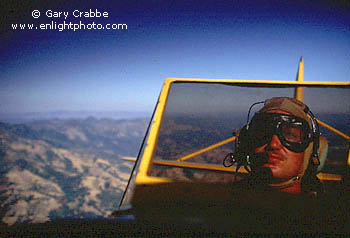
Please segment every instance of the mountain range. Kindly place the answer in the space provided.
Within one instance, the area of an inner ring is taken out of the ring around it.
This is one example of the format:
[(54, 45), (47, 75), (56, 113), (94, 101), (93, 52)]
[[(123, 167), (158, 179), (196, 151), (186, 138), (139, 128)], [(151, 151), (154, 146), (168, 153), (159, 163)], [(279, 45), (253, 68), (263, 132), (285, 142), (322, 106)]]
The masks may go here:
[(117, 208), (134, 163), (121, 160), (121, 156), (136, 156), (149, 119), (129, 119), (125, 120), (103, 119), (97, 119), (92, 116), (85, 119), (56, 119), (35, 121), (24, 124), (10, 124), (0, 122), (0, 216), (1, 222), (10, 225), (21, 222), (43, 222), (58, 218), (87, 218), (106, 217)]
[(0, 112), (0, 121), (13, 124), (15, 123), (19, 124), (20, 123), (26, 123), (40, 120), (44, 120), (61, 119), (68, 120), (73, 118), (76, 119), (84, 119), (89, 117), (93, 117), (97, 119), (101, 119), (106, 118), (118, 120), (123, 119), (143, 118), (151, 116), (151, 112), (147, 111), (70, 111), (62, 110), (60, 111), (36, 112)]

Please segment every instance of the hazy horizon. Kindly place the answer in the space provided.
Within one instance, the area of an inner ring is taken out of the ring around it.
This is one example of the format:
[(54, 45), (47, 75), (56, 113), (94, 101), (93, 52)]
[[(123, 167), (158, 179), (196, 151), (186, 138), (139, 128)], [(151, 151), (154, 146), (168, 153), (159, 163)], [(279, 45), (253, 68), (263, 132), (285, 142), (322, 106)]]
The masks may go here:
[(64, 111), (59, 111), (37, 112), (27, 112), (5, 113), (0, 113), (0, 122), (11, 123), (9, 124), (24, 123), (31, 122), (41, 120), (64, 119), (86, 119), (92, 117), (98, 119), (113, 119), (117, 120), (128, 119), (133, 119), (150, 118), (153, 112), (145, 111)]

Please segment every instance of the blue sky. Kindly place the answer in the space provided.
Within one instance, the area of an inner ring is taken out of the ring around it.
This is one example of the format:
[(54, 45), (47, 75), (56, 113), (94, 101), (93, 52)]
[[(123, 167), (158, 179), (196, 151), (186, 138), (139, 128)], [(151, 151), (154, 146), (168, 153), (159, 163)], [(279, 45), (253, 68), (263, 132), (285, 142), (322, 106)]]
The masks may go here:
[[(350, 69), (350, 4), (335, 4), (330, 1), (309, 1), (305, 3), (297, 1), (196, 1), (153, 1), (120, 1), (116, 4), (108, 1), (77, 1), (71, 4), (61, 0), (51, 4), (44, 1), (23, 1), (5, 4), (5, 21), (2, 21), (0, 40), (0, 113), (4, 114), (12, 112), (45, 112), (62, 110), (75, 111), (144, 111), (151, 112), (155, 104), (165, 78), (172, 77), (249, 79), (247, 80), (295, 80), (299, 59), (304, 56), (305, 74), (305, 81), (349, 81)], [(93, 20), (97, 24), (127, 24), (128, 30), (82, 30), (73, 32), (72, 30), (13, 30), (11, 24), (50, 24), (52, 20), (58, 24), (63, 23), (64, 18), (50, 18), (44, 15), (47, 10), (58, 11), (65, 11), (70, 14), (66, 22), (90, 24)], [(73, 10), (88, 11), (90, 9), (108, 12), (109, 18), (77, 18), (72, 16)], [(39, 10), (42, 14), (37, 20), (31, 16), (33, 10)]]

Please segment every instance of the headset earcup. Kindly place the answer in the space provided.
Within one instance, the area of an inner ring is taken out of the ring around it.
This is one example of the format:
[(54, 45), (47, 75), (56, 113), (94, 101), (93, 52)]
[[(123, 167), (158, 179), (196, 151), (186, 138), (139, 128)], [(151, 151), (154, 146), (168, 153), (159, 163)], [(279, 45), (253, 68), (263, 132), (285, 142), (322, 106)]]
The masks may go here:
[(250, 147), (248, 128), (246, 124), (245, 126), (240, 129), (238, 133), (239, 133), (238, 138), (236, 144), (236, 146), (235, 151), (239, 153), (244, 153), (248, 154), (249, 152)]
[(236, 158), (236, 160), (238, 160), (242, 162), (244, 161), (244, 164), (246, 164), (250, 166), (249, 164), (250, 164), (248, 160), (249, 155), (251, 152), (251, 146), (249, 132), (247, 124), (246, 126), (242, 127), (238, 132), (238, 137), (236, 141), (234, 154)]

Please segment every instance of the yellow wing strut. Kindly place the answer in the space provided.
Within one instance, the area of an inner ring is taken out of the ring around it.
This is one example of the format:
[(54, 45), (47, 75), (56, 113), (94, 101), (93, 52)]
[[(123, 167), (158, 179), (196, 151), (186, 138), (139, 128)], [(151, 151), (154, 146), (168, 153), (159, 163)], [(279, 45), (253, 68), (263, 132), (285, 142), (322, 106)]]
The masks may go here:
[(211, 150), (216, 148), (233, 141), (236, 139), (236, 135), (225, 140), (210, 146), (203, 149), (195, 152), (193, 153), (178, 159), (177, 161), (182, 161), (186, 160), (203, 153)]

